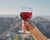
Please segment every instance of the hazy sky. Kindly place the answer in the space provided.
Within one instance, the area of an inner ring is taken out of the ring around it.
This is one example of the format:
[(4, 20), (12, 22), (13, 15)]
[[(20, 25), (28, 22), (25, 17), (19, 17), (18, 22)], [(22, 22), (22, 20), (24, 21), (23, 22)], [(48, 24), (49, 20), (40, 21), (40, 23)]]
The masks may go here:
[(3, 14), (11, 14), (18, 15), (21, 7), (32, 7), (33, 9), (33, 15), (36, 16), (42, 16), (47, 15), (45, 16), (50, 16), (50, 0), (0, 0), (0, 15)]

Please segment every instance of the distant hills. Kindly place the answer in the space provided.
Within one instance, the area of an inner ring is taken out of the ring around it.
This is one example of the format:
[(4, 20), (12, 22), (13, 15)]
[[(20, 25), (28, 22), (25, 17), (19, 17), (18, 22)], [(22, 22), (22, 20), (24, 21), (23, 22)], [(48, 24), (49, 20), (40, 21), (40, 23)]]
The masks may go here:
[(1, 13), (0, 17), (14, 17), (18, 15), (16, 15), (12, 14), (14, 15), (10, 14), (11, 15), (7, 14), (3, 14), (3, 16)]
[[(0, 17), (10, 17), (21, 16), (17, 14), (16, 15), (14, 14), (0, 14)], [(39, 16), (41, 17), (50, 17), (50, 16), (40, 16), (41, 15), (38, 16), (31, 16), (34, 17), (40, 17)]]
[[(22, 27), (22, 20), (18, 18), (18, 16), (12, 17), (11, 18), (10, 17), (6, 17), (6, 18), (5, 17), (0, 17), (0, 34), (5, 35), (6, 33), (10, 31), (10, 32), (14, 32), (15, 34), (20, 34), (20, 33), (18, 33), (19, 30), (21, 30)], [(31, 19), (31, 23), (35, 24), (39, 30), (47, 37), (50, 38), (50, 17), (49, 16), (48, 17), (40, 17), (38, 16), (38, 17), (35, 17)], [(5, 33), (5, 34), (4, 33)]]

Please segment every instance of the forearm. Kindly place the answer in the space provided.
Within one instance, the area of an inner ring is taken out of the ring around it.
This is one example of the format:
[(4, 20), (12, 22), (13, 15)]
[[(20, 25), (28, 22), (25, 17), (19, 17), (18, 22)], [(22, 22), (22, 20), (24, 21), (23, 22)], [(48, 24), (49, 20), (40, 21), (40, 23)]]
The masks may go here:
[(30, 30), (30, 34), (36, 39), (34, 40), (49, 40), (38, 30), (35, 26), (33, 30)]

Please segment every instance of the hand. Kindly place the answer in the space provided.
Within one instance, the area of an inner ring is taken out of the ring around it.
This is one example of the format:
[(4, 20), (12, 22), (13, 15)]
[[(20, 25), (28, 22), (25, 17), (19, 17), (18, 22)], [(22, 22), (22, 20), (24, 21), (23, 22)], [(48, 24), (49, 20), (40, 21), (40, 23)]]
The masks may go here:
[(23, 25), (24, 23), (23, 28), (24, 29), (25, 28), (29, 33), (30, 31), (30, 33), (35, 39), (36, 40), (50, 40), (50, 39), (47, 38), (43, 35), (42, 34), (36, 27), (35, 25), (31, 25), (29, 21), (25, 21), (27, 22), (23, 21)]
[(24, 29), (24, 28), (28, 31), (34, 29), (34, 25), (31, 25), (29, 21), (23, 21), (23, 25), (24, 24), (22, 29)]

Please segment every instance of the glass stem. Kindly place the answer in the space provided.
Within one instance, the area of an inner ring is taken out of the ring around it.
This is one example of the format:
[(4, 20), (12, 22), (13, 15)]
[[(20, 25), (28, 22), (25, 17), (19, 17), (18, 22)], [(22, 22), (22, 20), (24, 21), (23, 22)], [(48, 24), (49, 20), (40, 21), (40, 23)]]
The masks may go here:
[(23, 19), (22, 24), (22, 29), (23, 33), (26, 33), (26, 30), (24, 24), (25, 26), (25, 21)]

